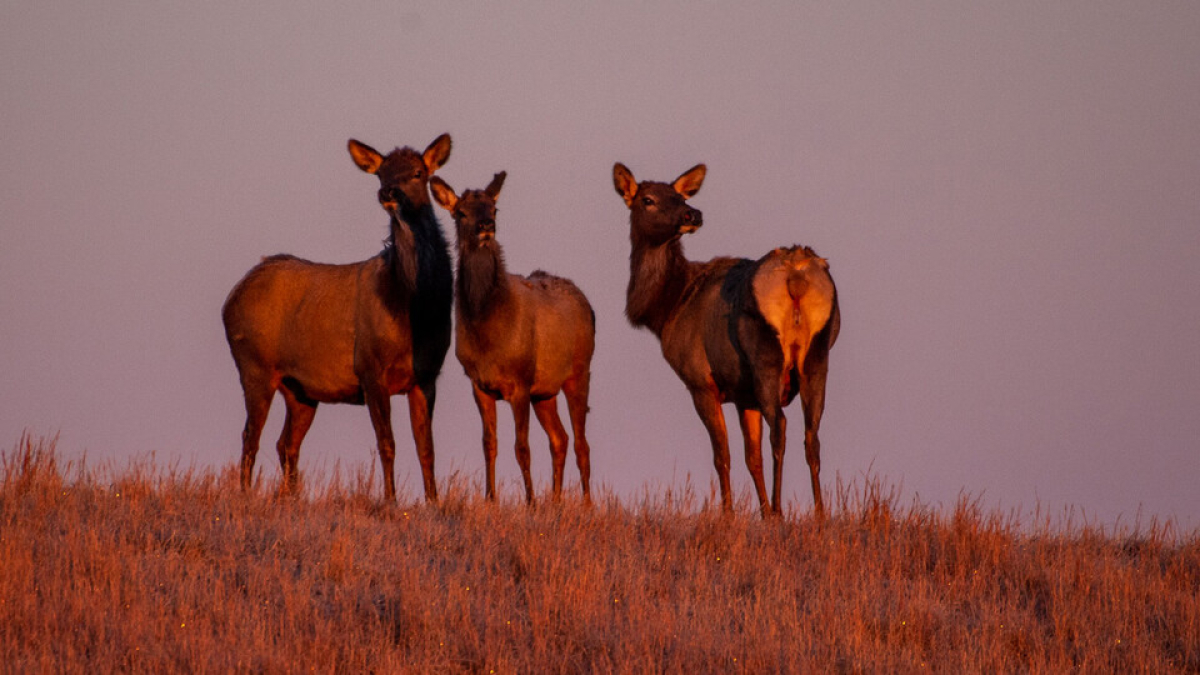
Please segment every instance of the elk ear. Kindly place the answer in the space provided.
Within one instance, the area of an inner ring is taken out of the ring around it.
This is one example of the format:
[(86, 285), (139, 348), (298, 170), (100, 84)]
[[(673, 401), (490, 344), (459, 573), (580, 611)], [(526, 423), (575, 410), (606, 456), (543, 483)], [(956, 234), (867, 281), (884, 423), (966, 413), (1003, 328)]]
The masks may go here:
[(702, 184), (706, 174), (706, 166), (703, 164), (699, 164), (690, 169), (676, 179), (673, 184), (673, 188), (686, 199), (695, 195), (699, 190)]
[(614, 165), (613, 174), (614, 185), (617, 192), (624, 200), (627, 206), (631, 208), (633, 204), (633, 200), (638, 188), (638, 185), (631, 171), (624, 165), (618, 162)]
[(430, 180), (429, 184), (434, 197), (438, 204), (448, 211), (453, 211), (457, 203), (458, 198), (453, 189), (443, 180), (437, 176), (433, 176)]
[(358, 167), (365, 172), (375, 174), (383, 161), (383, 157), (373, 148), (354, 139), (348, 140), (348, 149), (353, 160)]
[(451, 148), (451, 136), (447, 133), (441, 135), (430, 144), (423, 153), (423, 159), (429, 174), (433, 173), (439, 168), (444, 165), (450, 156)]
[(506, 171), (502, 171), (495, 174), (493, 179), (489, 185), (485, 189), (485, 193), (492, 198), (493, 202), (497, 199), (506, 177)]

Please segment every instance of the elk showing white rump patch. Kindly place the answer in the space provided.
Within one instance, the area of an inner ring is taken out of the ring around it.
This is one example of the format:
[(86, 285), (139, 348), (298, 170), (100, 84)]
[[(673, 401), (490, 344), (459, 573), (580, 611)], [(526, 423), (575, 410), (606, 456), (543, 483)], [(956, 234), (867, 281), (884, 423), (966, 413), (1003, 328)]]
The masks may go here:
[[(625, 314), (633, 326), (647, 328), (659, 339), (664, 357), (686, 386), (710, 438), (724, 510), (733, 510), (733, 501), (729, 475), (730, 454), (722, 404), (735, 404), (745, 443), (745, 456), (764, 517), (782, 515), (782, 469), (786, 446), (787, 421), (783, 408), (798, 396), (802, 399), (805, 427), (805, 457), (808, 465), (816, 513), (825, 514), (820, 485), (820, 446), (818, 431), (824, 409), (829, 353), (841, 327), (837, 296), (826, 262), (807, 247), (778, 248), (757, 260), (721, 256), (705, 262), (687, 260), (680, 240), (703, 227), (704, 215), (686, 202), (698, 192), (706, 174), (706, 165), (698, 164), (671, 182), (637, 181), (626, 165), (615, 163), (612, 184), (630, 211), (630, 279), (627, 288)], [(770, 432), (774, 485), (769, 499), (766, 491), (761, 446), (764, 421)]]
[(784, 356), (784, 371), (789, 371), (798, 357), (803, 358), (813, 337), (823, 329), (831, 317), (834, 303), (834, 287), (826, 260), (816, 255), (812, 249), (804, 246), (776, 249), (761, 259), (752, 283), (755, 301), (762, 316), (778, 335)]

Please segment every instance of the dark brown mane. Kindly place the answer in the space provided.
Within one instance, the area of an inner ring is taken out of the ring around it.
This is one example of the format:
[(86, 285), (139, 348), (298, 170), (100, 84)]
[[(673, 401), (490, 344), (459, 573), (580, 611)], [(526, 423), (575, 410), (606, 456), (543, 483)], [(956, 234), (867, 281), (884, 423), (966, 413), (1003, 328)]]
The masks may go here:
[(459, 272), (456, 279), (457, 294), (460, 310), (466, 318), (473, 320), (481, 320), (486, 318), (509, 299), (511, 294), (504, 280), (508, 277), (502, 249), (499, 245), (493, 242), (491, 246), (478, 248), (467, 251), (459, 250)]
[(653, 248), (633, 248), (630, 257), (631, 276), (627, 287), (626, 316), (631, 325), (647, 327), (656, 334), (660, 333), (666, 320), (683, 295), (689, 281), (688, 264), (677, 239), (664, 246)]

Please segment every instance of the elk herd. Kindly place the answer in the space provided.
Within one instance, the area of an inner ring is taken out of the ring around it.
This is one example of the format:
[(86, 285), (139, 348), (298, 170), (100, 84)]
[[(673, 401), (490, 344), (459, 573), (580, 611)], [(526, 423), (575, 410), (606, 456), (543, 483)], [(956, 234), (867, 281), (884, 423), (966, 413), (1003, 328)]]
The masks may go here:
[[(376, 436), (387, 501), (395, 501), (391, 397), (405, 393), (427, 501), (437, 501), (432, 424), (438, 378), (454, 333), (455, 355), (470, 380), (482, 423), (487, 499), (496, 500), (497, 399), (510, 403), (516, 431), (515, 450), (529, 504), (534, 501), (529, 434), (530, 407), (549, 439), (553, 465), (552, 499), (560, 499), (569, 440), (556, 404), (559, 391), (566, 400), (583, 497), (590, 501), (590, 452), (586, 429), (596, 316), (585, 295), (572, 281), (540, 270), (524, 275), (508, 271), (497, 235), (497, 202), (507, 174), (500, 171), (485, 188), (456, 191), (434, 173), (449, 160), (452, 139), (445, 133), (420, 152), (405, 146), (385, 155), (354, 139), (347, 146), (355, 166), (379, 179), (378, 200), (390, 220), (382, 252), (367, 260), (350, 264), (322, 264), (283, 254), (264, 258), (232, 288), (221, 311), (226, 334), (244, 393), (246, 420), (242, 435), (241, 486), (249, 490), (263, 426), (276, 391), (282, 395), (287, 412), (277, 446), (285, 493), (297, 489), (299, 448), (321, 402), (366, 405)], [(732, 510), (729, 444), (721, 405), (732, 402), (738, 413), (747, 463), (764, 518), (782, 514), (781, 487), (787, 425), (783, 409), (799, 394), (805, 423), (805, 449), (816, 514), (823, 515), (818, 431), (823, 411), (829, 352), (838, 335), (840, 320), (836, 290), (826, 261), (806, 246), (779, 247), (758, 259), (720, 257), (702, 262), (686, 259), (680, 237), (702, 227), (703, 215), (686, 201), (699, 191), (707, 169), (701, 163), (670, 182), (639, 181), (619, 162), (611, 174), (615, 189), (629, 209), (630, 266), (625, 313), (632, 326), (646, 328), (658, 338), (665, 359), (682, 381), (709, 436), (724, 510)], [(764, 481), (761, 441), (764, 420), (770, 435), (773, 482), (769, 498)], [(433, 201), (449, 213), (455, 228), (454, 259), (433, 208)]]

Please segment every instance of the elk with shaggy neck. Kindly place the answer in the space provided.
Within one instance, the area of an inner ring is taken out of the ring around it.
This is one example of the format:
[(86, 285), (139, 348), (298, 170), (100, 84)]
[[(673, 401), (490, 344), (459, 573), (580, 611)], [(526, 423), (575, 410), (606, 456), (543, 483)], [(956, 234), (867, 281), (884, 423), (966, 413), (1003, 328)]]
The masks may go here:
[(553, 466), (553, 499), (561, 497), (568, 438), (557, 410), (557, 394), (561, 391), (566, 399), (574, 435), (574, 447), (584, 500), (590, 500), (590, 451), (585, 432), (590, 382), (590, 364), (594, 349), (595, 317), (588, 300), (573, 282), (538, 270), (527, 277), (507, 272), (501, 247), (496, 240), (496, 202), (506, 175), (501, 171), (484, 190), (465, 190), (461, 196), (437, 176), (430, 183), (435, 200), (451, 213), (456, 224), (457, 250), (456, 354), (470, 380), (483, 424), (483, 444), (486, 466), (486, 497), (495, 500), (496, 400), (508, 400), (513, 412), (516, 432), (515, 452), (524, 480), (527, 503), (534, 501), (528, 433), (530, 404), (549, 439)]
[(394, 448), (390, 396), (407, 393), (412, 430), (423, 475), (426, 500), (437, 500), (431, 420), (436, 396), (436, 382), (449, 347), (453, 285), (448, 246), (433, 211), (428, 192), (429, 176), (448, 160), (452, 139), (443, 133), (422, 153), (405, 146), (385, 155), (353, 139), (347, 145), (356, 166), (380, 179), (379, 202), (389, 215), (389, 236), (381, 253), (367, 260), (350, 264), (321, 264), (286, 255), (269, 256), (249, 271), (231, 290), (222, 310), (226, 336), (240, 376), (247, 416), (242, 436), (241, 484), (249, 490), (262, 428), (276, 390), (282, 394), (286, 407), (284, 426), (277, 445), (286, 493), (297, 488), (299, 447), (312, 422), (319, 403), (366, 404), (375, 430), (387, 501), (395, 501)]
[[(649, 328), (659, 339), (664, 357), (685, 384), (710, 437), (724, 509), (732, 510), (727, 432), (720, 405), (731, 402), (736, 406), (743, 434), (746, 460), (764, 516), (782, 514), (781, 484), (787, 425), (783, 409), (799, 392), (806, 422), (805, 445), (816, 513), (825, 514), (819, 480), (820, 460), (819, 425), (823, 414), (829, 350), (838, 335), (840, 320), (836, 290), (825, 260), (806, 247), (779, 248), (756, 260), (720, 257), (702, 263), (685, 258), (680, 238), (702, 227), (702, 213), (685, 202), (699, 191), (707, 169), (699, 164), (669, 183), (651, 181), (637, 182), (628, 168), (617, 162), (613, 175), (615, 188), (630, 210), (631, 237), (630, 278), (627, 290), (626, 315), (632, 326)], [(770, 502), (765, 489), (761, 452), (762, 420), (770, 428), (774, 481)]]

